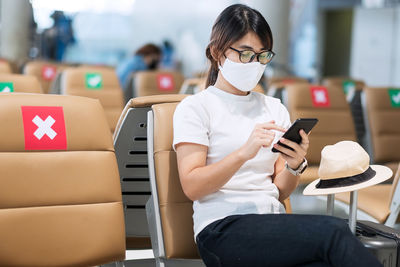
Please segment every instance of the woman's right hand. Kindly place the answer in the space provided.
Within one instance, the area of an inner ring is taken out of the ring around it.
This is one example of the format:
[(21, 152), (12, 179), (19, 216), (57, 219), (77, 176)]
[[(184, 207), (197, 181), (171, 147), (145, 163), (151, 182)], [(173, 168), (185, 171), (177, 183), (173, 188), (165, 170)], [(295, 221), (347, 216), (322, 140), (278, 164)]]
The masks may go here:
[(244, 160), (248, 160), (254, 158), (258, 152), (262, 147), (270, 147), (275, 137), (275, 132), (271, 130), (277, 130), (283, 132), (287, 130), (275, 124), (275, 121), (271, 121), (266, 123), (256, 124), (250, 136), (247, 141), (239, 150), (239, 154)]

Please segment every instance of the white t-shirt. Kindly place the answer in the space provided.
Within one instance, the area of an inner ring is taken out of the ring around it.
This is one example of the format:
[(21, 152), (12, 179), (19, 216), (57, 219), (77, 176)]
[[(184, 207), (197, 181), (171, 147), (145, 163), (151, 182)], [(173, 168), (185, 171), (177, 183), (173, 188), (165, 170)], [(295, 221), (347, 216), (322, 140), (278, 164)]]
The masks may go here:
[[(206, 90), (186, 98), (177, 106), (173, 119), (174, 137), (173, 146), (182, 142), (194, 143), (208, 146), (206, 165), (212, 164), (220, 161), (228, 155), (243, 146), (247, 141), (256, 124), (268, 122), (274, 120), (276, 124), (285, 128), (290, 127), (290, 118), (287, 110), (278, 99), (255, 92), (251, 92), (245, 96), (240, 96), (231, 94), (210, 85)], [(279, 191), (271, 179), (274, 172), (274, 164), (278, 157), (278, 153), (271, 152), (271, 147), (262, 148), (254, 158), (245, 162), (226, 184), (217, 191), (193, 202), (194, 215), (193, 216), (195, 236), (210, 223), (231, 215), (249, 214), (285, 213), (283, 205), (278, 201)], [(273, 143), (277, 142), (283, 133), (276, 131), (276, 136)]]

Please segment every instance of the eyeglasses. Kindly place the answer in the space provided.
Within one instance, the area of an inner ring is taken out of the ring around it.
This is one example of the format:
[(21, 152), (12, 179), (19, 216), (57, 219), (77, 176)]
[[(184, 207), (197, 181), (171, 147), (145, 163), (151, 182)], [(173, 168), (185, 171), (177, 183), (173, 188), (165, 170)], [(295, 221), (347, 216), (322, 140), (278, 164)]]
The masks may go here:
[(270, 51), (263, 51), (259, 53), (257, 53), (251, 50), (243, 50), (241, 51), (236, 49), (232, 47), (229, 48), (239, 53), (239, 58), (242, 63), (249, 63), (253, 61), (256, 56), (259, 63), (264, 65), (270, 62), (274, 56), (275, 54), (274, 52)]

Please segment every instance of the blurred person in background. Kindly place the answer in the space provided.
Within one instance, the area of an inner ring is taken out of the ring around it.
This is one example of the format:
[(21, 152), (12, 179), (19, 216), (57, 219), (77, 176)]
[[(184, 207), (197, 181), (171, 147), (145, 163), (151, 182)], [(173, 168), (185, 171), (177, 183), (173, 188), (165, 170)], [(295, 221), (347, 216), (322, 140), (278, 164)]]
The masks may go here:
[(143, 46), (137, 50), (131, 58), (127, 59), (120, 64), (117, 68), (116, 72), (119, 79), (120, 84), (122, 88), (126, 88), (129, 77), (133, 72), (148, 70), (153, 70), (157, 69), (161, 59), (162, 53), (161, 49), (157, 45), (149, 43)]
[(161, 48), (162, 50), (162, 55), (161, 64), (162, 68), (167, 69), (172, 69), (176, 68), (176, 66), (174, 58), (174, 47), (170, 41), (166, 39), (167, 40), (164, 40)]
[(74, 33), (72, 27), (72, 19), (64, 15), (63, 11), (54, 11), (51, 17), (54, 21), (54, 23), (52, 27), (45, 30), (43, 34), (44, 41), (43, 46), (43, 55), (45, 58), (52, 59), (58, 61), (62, 60), (66, 49), (69, 45), (75, 43)]

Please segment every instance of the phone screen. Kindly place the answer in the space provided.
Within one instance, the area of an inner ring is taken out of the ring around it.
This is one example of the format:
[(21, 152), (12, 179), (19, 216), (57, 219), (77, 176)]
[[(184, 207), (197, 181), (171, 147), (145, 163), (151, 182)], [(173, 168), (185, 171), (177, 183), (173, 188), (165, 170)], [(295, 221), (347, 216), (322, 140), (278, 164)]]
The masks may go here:
[[(288, 130), (284, 133), (282, 137), (286, 139), (290, 140), (299, 144), (301, 141), (301, 136), (298, 132), (302, 129), (307, 133), (309, 133), (314, 126), (315, 126), (318, 121), (318, 119), (314, 118), (299, 118), (294, 122)], [(289, 149), (294, 150), (290, 147), (285, 145), (278, 141), (278, 144)], [(280, 151), (276, 149), (273, 146), (272, 151), (273, 152), (280, 152)]]

